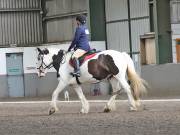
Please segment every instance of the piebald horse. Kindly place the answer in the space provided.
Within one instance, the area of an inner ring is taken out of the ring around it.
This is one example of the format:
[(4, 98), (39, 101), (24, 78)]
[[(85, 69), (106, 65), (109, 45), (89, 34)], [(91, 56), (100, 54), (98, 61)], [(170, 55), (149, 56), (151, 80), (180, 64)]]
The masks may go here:
[[(59, 50), (54, 48), (47, 49), (43, 49), (37, 48), (38, 52), (37, 61), (38, 76), (40, 77), (45, 76), (48, 69), (52, 67), (56, 69), (57, 73), (57, 77), (59, 82), (57, 88), (53, 91), (52, 97), (51, 106), (49, 110), (49, 116), (59, 110), (56, 102), (59, 94), (66, 86), (71, 85), (76, 92), (82, 104), (82, 108), (80, 112), (83, 113), (89, 113), (89, 104), (86, 98), (83, 93), (80, 83), (95, 83), (106, 79), (112, 84), (113, 93), (110, 99), (105, 106), (104, 111), (107, 112), (115, 110), (115, 100), (120, 91), (124, 90), (127, 94), (131, 112), (132, 111), (136, 111), (140, 105), (140, 97), (146, 90), (146, 82), (136, 73), (135, 69), (134, 64), (131, 58), (128, 54), (124, 52), (120, 52), (113, 50), (107, 50), (96, 53), (96, 55), (83, 62), (80, 68), (81, 75), (78, 79), (70, 74), (75, 70), (70, 63), (71, 55), (72, 57), (73, 52), (67, 52), (63, 50)], [(128, 79), (125, 79), (127, 75)]]

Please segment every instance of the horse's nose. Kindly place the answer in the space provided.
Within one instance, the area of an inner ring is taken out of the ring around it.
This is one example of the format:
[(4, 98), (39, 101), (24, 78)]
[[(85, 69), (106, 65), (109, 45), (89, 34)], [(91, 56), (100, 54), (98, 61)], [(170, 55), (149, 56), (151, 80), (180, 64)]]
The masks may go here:
[(40, 77), (41, 76), (39, 72), (37, 72), (37, 76)]
[(43, 77), (42, 73), (38, 72), (37, 71), (37, 75), (39, 78)]
[(45, 73), (38, 73), (38, 77), (41, 78), (41, 77), (45, 77)]

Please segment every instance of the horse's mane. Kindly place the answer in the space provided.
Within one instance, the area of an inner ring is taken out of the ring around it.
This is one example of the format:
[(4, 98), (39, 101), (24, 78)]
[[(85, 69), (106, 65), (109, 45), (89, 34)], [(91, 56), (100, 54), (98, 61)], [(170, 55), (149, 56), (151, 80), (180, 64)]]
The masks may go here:
[[(55, 69), (56, 69), (57, 73), (57, 77), (60, 77), (59, 71), (60, 65), (61, 64), (63, 60), (68, 60), (69, 61), (68, 57), (69, 58), (72, 56), (73, 52), (66, 52), (65, 50), (61, 49), (55, 54), (52, 54), (52, 61), (53, 59), (52, 64)], [(55, 51), (57, 51), (56, 49)]]

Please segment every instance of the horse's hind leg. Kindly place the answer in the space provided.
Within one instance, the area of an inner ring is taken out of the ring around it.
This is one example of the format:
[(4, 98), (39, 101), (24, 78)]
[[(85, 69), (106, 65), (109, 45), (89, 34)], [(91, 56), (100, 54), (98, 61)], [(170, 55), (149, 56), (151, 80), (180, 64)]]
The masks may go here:
[(74, 85), (73, 87), (77, 94), (81, 102), (82, 106), (81, 113), (88, 113), (89, 111), (89, 104), (82, 91), (82, 88), (78, 85)]
[(110, 81), (113, 91), (113, 96), (111, 96), (110, 100), (109, 100), (104, 109), (104, 112), (108, 112), (116, 110), (116, 107), (115, 100), (118, 94), (118, 93), (120, 90), (121, 89), (118, 81), (116, 78), (111, 78)]
[(130, 105), (130, 110), (132, 111), (136, 111), (137, 110), (136, 103), (132, 94), (131, 88), (130, 87), (128, 83), (124, 77), (124, 79), (120, 78), (118, 78), (119, 81), (121, 85), (127, 94)]

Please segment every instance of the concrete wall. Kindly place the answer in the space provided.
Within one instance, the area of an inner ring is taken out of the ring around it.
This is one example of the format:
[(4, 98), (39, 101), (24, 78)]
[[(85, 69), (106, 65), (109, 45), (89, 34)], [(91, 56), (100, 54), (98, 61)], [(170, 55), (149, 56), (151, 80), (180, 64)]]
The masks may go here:
[(29, 97), (46, 96), (51, 95), (53, 91), (56, 87), (58, 83), (56, 76), (56, 73), (48, 73), (46, 77), (42, 78), (38, 78), (37, 75), (38, 74), (26, 74), (24, 75), (25, 89), (25, 96), (28, 97)]
[(148, 95), (146, 96), (155, 98), (158, 97), (164, 97), (162, 98), (169, 97), (179, 97), (180, 95), (180, 64), (176, 64), (171, 63), (171, 64), (154, 65), (150, 65), (144, 66), (142, 68), (142, 72), (141, 76), (149, 83), (150, 88), (148, 91)]
[(5, 75), (0, 75), (0, 97), (8, 97), (9, 93), (8, 92), (7, 86), (8, 88), (7, 83), (7, 76)]

